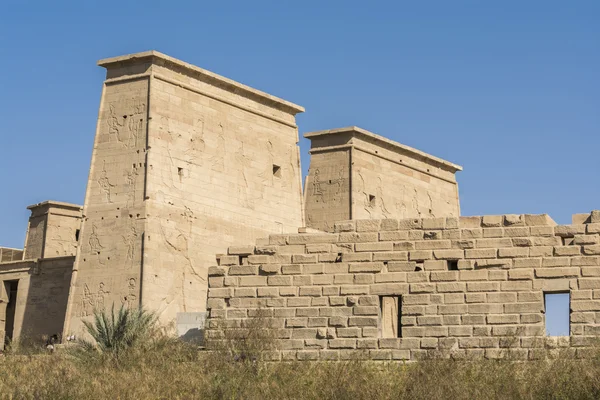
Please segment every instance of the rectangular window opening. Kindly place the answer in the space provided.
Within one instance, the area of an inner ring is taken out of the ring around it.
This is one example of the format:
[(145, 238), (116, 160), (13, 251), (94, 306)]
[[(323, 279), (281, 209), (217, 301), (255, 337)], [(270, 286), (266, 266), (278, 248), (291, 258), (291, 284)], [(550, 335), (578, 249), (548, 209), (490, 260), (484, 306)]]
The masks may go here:
[(570, 336), (570, 292), (544, 292), (545, 327), (547, 336)]
[(80, 229), (76, 229), (75, 233), (75, 237), (76, 241), (79, 241), (80, 231)]
[(280, 178), (281, 176), (281, 167), (277, 165), (273, 164), (272, 168), (273, 174), (273, 176)]
[(458, 270), (458, 260), (449, 260), (447, 261), (448, 269), (449, 270), (453, 271)]
[(383, 338), (402, 338), (401, 313), (401, 296), (379, 296), (380, 303), (379, 321), (380, 337)]

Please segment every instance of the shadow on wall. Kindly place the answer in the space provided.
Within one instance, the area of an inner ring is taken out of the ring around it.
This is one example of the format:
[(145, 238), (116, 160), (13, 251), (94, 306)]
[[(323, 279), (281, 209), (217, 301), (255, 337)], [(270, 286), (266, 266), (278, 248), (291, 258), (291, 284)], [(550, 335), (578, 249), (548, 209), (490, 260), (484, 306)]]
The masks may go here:
[(29, 273), (29, 287), (27, 293), (20, 337), (21, 341), (30, 341), (37, 342), (42, 341), (44, 336), (50, 336), (54, 335), (61, 336), (66, 313), (74, 257), (67, 257), (60, 259), (42, 260), (38, 265), (33, 267)]

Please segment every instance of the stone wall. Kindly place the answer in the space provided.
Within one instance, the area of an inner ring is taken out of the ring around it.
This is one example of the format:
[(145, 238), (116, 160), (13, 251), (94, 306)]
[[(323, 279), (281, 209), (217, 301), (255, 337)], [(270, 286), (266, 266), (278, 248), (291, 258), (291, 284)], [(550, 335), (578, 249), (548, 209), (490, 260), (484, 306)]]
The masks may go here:
[(7, 287), (8, 282), (18, 282), (14, 322), (13, 337), (22, 340), (32, 340), (40, 345), (43, 335), (61, 334), (65, 318), (70, 282), (73, 269), (74, 257), (58, 257), (36, 261), (30, 260), (0, 263), (0, 349), (3, 348), (4, 342), (8, 298)]
[(19, 261), (23, 259), (23, 249), (16, 249), (10, 248), (0, 247), (0, 263), (15, 261)]
[(457, 217), (460, 213), (458, 190), (455, 173), (463, 169), (457, 165), (356, 127), (349, 127), (304, 134), (311, 140), (311, 160), (305, 188), (305, 204), (307, 227), (333, 232), (333, 225), (336, 221), (355, 219), (445, 217)]
[(251, 242), (270, 233), (294, 232), (303, 223), (298, 136), (295, 117), (303, 108), (163, 54), (152, 51), (103, 60), (98, 63), (107, 69), (102, 95), (84, 209), (84, 217), (71, 292), (65, 334), (84, 332), (82, 320), (91, 316), (93, 310), (112, 305), (132, 307), (142, 305), (157, 312), (162, 324), (169, 325), (181, 317), (196, 318), (186, 314), (206, 311), (207, 269), (214, 261), (214, 255), (237, 241)]
[[(274, 359), (333, 360), (364, 354), (376, 360), (414, 360), (429, 354), (449, 354), (457, 358), (474, 357), (532, 359), (540, 356), (540, 347), (546, 345), (570, 347), (568, 351), (581, 354), (600, 332), (600, 211), (575, 218), (579, 224), (557, 226), (547, 215), (508, 215), (453, 218), (359, 220), (334, 223), (334, 233), (272, 235), (253, 246), (230, 247), (228, 253), (219, 257), (219, 265), (209, 269), (209, 337), (216, 337), (222, 327), (238, 327), (262, 310), (279, 341)], [(570, 338), (546, 338), (544, 293), (570, 292)]]

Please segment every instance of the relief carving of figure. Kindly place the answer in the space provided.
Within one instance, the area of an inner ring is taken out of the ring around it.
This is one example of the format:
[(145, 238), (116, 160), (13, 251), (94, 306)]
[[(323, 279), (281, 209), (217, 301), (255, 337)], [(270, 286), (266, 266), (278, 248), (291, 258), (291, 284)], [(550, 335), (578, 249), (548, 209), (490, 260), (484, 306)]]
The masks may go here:
[(136, 279), (131, 277), (128, 281), (128, 291), (127, 295), (123, 297), (122, 302), (125, 306), (126, 308), (131, 309), (136, 308), (137, 306), (136, 302), (137, 298), (136, 291)]
[(236, 150), (234, 155), (237, 166), (237, 176), (238, 198), (239, 204), (250, 209), (254, 209), (253, 201), (249, 199), (248, 192), (248, 182), (246, 174), (246, 170), (251, 167), (251, 162), (250, 158), (245, 155), (244, 150), (243, 143), (240, 143), (240, 146)]
[(216, 137), (216, 148), (214, 152), (214, 156), (210, 157), (211, 169), (215, 171), (222, 172), (224, 171), (225, 156), (226, 152), (225, 140), (225, 131), (223, 123), (219, 122)]
[(320, 177), (320, 170), (316, 169), (314, 174), (313, 185), (313, 194), (317, 200), (314, 201), (323, 203), (327, 202), (325, 200), (324, 191), (322, 187), (322, 183)]
[(92, 254), (99, 254), (101, 249), (103, 248), (103, 247), (100, 242), (99, 237), (97, 233), (97, 229), (96, 225), (92, 225), (92, 232), (88, 241), (88, 243), (90, 246), (90, 250)]
[[(114, 137), (116, 141), (126, 147), (137, 146), (138, 137), (140, 137), (143, 130), (144, 121), (145, 103), (138, 99), (133, 98), (131, 99), (109, 104), (109, 115), (106, 121), (109, 129), (109, 137)], [(122, 108), (126, 111), (122, 111), (117, 108)]]

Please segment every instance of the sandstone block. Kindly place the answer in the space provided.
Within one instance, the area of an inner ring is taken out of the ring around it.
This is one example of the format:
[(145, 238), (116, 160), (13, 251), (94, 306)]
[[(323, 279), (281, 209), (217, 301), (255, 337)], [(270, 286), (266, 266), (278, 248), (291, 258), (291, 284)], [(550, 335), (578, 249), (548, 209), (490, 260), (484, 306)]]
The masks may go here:
[(407, 278), (406, 277), (406, 273), (400, 272), (396, 272), (398, 273), (388, 273), (376, 274), (375, 277), (375, 283), (385, 283), (402, 282), (406, 282)]
[(494, 248), (485, 248), (481, 249), (469, 249), (465, 250), (465, 258), (469, 259), (490, 258), (496, 258), (497, 252), (498, 251)]
[(412, 293), (434, 293), (436, 289), (436, 285), (431, 283), (411, 283), (410, 285), (409, 292)]
[(519, 226), (524, 225), (523, 215), (510, 214), (506, 214), (505, 216), (504, 214), (504, 225), (507, 226)]
[(359, 232), (376, 232), (380, 230), (381, 220), (373, 219), (371, 220), (357, 220), (356, 223), (356, 231)]
[(514, 269), (516, 270), (512, 270), (508, 271), (508, 279), (511, 280), (532, 280), (534, 277), (533, 269)]
[(519, 322), (519, 315), (517, 314), (492, 314), (487, 316), (487, 323), (490, 324), (518, 324)]
[(600, 255), (600, 245), (586, 245), (588, 246), (583, 246), (583, 254), (586, 255)]
[(504, 236), (507, 237), (525, 237), (530, 236), (530, 231), (529, 227), (508, 227), (504, 228)]
[(427, 250), (446, 249), (450, 249), (451, 247), (451, 241), (449, 240), (427, 240), (425, 241), (420, 241), (415, 243), (416, 249), (417, 250)]
[(425, 272), (413, 272), (415, 273), (411, 273), (407, 274), (407, 282), (410, 283), (419, 283), (428, 282), (429, 273)]
[(408, 231), (381, 231), (383, 232), (379, 232), (379, 240), (382, 241), (406, 241), (408, 238)]
[(482, 222), (482, 217), (478, 216), (466, 217), (463, 216), (459, 217), (459, 226), (462, 228), (478, 228), (481, 226)]
[(579, 234), (584, 234), (586, 231), (586, 224), (580, 224), (578, 225), (559, 225), (554, 228), (555, 235), (562, 237), (573, 237)]
[(395, 251), (393, 252), (381, 252), (373, 253), (373, 261), (408, 261), (408, 252), (402, 251)]
[(468, 303), (481, 303), (486, 302), (486, 293), (474, 292), (472, 293), (465, 293), (465, 301)]
[(296, 255), (292, 255), (292, 262), (295, 264), (306, 264), (317, 263), (318, 261), (318, 256), (313, 254), (309, 255), (310, 254), (294, 254)]
[(587, 233), (590, 234), (596, 234), (600, 233), (600, 223), (591, 223), (587, 225)]
[(461, 239), (461, 230), (459, 229), (447, 229), (443, 231), (442, 232), (442, 239), (450, 239), (452, 240)]
[(340, 293), (343, 297), (345, 295), (350, 295), (369, 294), (369, 286), (365, 285), (344, 285), (340, 287)]
[(355, 230), (355, 221), (351, 220), (347, 221), (343, 221), (335, 222), (334, 225), (334, 232), (351, 232)]
[(231, 288), (209, 288), (208, 293), (208, 297), (211, 298), (229, 298), (233, 297), (233, 289)]
[[(492, 303), (488, 304), (468, 304), (468, 314), (500, 314), (504, 312), (503, 308), (503, 304), (495, 304)], [(463, 315), (463, 324), (465, 318)], [(476, 334), (474, 331), (474, 335)]]
[(361, 326), (359, 327), (370, 326), (377, 327), (378, 325), (378, 317), (364, 316), (352, 316), (354, 317), (349, 317), (348, 322), (349, 327), (356, 326)]
[(255, 248), (254, 246), (230, 246), (228, 249), (228, 254), (231, 255), (249, 255), (254, 254)]
[[(466, 284), (463, 282), (445, 282), (443, 283), (437, 283), (437, 291), (441, 293), (450, 292), (465, 292), (466, 290)], [(412, 283), (411, 285), (411, 290), (412, 288)]]
[(309, 317), (308, 320), (308, 327), (326, 327), (328, 323), (328, 318), (326, 317)]
[(528, 257), (529, 255), (529, 248), (518, 247), (515, 247), (511, 248), (499, 248), (498, 251), (498, 257), (501, 258), (507, 258)]
[(518, 247), (529, 247), (533, 246), (533, 240), (530, 238), (512, 238), (513, 246)]
[(504, 236), (504, 229), (502, 228), (486, 228), (484, 229), (483, 230), (483, 238), (499, 238)]
[(433, 258), (432, 251), (426, 250), (414, 250), (409, 252), (409, 260), (414, 261), (421, 261), (428, 260)]
[(439, 311), (439, 314), (459, 314), (461, 315), (467, 313), (468, 309), (468, 305), (466, 304), (449, 304), (447, 305), (441, 305), (438, 307)]
[(408, 230), (421, 229), (422, 227), (422, 220), (420, 219), (414, 218), (410, 218), (408, 219), (400, 219), (398, 222), (398, 229), (401, 230)]
[(530, 214), (526, 214), (522, 216), (526, 226), (555, 226), (556, 222), (547, 214), (536, 214), (538, 215)]
[(353, 232), (348, 233), (339, 233), (339, 243), (348, 243), (369, 242), (376, 242), (378, 239), (378, 234), (375, 232), (363, 232), (359, 233)]
[(516, 268), (537, 268), (542, 266), (542, 259), (540, 258), (518, 258), (513, 261), (513, 267)]
[(556, 278), (573, 277), (577, 277), (581, 269), (573, 267), (555, 267), (553, 268), (535, 268), (535, 276), (538, 278)]
[(582, 278), (578, 280), (579, 285), (579, 289), (583, 290), (588, 289), (600, 289), (600, 279), (590, 278)]
[(458, 280), (458, 271), (433, 271), (430, 275), (430, 279), (432, 282), (441, 281), (454, 281)]
[(464, 258), (464, 251), (462, 250), (456, 249), (452, 249), (450, 250), (434, 250), (433, 252), (436, 259), (449, 260), (453, 260), (460, 259)]
[(368, 252), (370, 253), (343, 253), (342, 256), (342, 262), (368, 262), (372, 261), (373, 253)]
[(208, 268), (208, 276), (224, 276), (225, 274), (225, 269), (220, 267), (213, 266)]
[(487, 216), (483, 216), (481, 226), (486, 227), (499, 227), (503, 225), (503, 216), (501, 215), (485, 215)]
[(357, 338), (362, 337), (362, 329), (358, 327), (348, 327), (344, 328), (338, 328), (336, 329), (337, 335), (337, 337), (342, 338)]
[(488, 304), (489, 303), (513, 303), (517, 301), (517, 293), (511, 292), (491, 292), (493, 293), (487, 293), (486, 295)]
[(298, 264), (292, 264), (288, 265), (282, 265), (281, 268), (281, 273), (286, 275), (290, 275), (301, 274), (302, 270), (302, 266)]
[(368, 252), (389, 251), (393, 251), (394, 247), (392, 242), (365, 242), (363, 243), (356, 243), (355, 248), (356, 252)]
[(384, 283), (378, 284), (371, 285), (370, 292), (374, 295), (399, 295), (408, 293), (409, 289), (409, 285), (402, 283)]
[(425, 260), (423, 264), (423, 269), (427, 271), (444, 271), (448, 269), (447, 262), (444, 260)]
[(483, 230), (480, 228), (462, 228), (464, 229), (460, 229), (460, 235), (462, 239), (478, 239), (483, 237)]
[(473, 270), (475, 267), (475, 261), (471, 260), (458, 260), (458, 269), (461, 270)]
[(311, 299), (308, 297), (290, 297), (288, 298), (287, 299), (287, 307), (309, 307), (311, 304)]
[(467, 282), (467, 290), (470, 292), (485, 292), (496, 291), (500, 290), (500, 287), (499, 282)]
[(349, 273), (372, 272), (381, 272), (383, 268), (383, 262), (364, 262), (360, 263), (349, 263)]
[(299, 295), (302, 296), (320, 297), (322, 294), (322, 288), (317, 286), (306, 286), (304, 287), (300, 287), (299, 290)]

